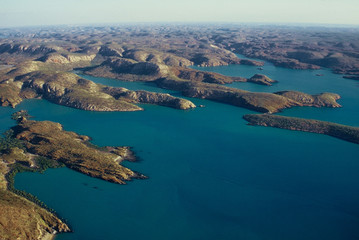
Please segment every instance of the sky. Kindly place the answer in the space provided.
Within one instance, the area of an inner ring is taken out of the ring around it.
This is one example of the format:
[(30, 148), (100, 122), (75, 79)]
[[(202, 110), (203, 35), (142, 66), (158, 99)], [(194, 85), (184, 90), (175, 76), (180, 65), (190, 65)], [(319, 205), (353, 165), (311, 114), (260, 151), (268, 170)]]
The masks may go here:
[(241, 0), (95, 0), (0, 0), (0, 27), (34, 26), (43, 25), (120, 23), (153, 22), (226, 22), (255, 23), (306, 23), (329, 24), (344, 24), (359, 25), (359, 0)]

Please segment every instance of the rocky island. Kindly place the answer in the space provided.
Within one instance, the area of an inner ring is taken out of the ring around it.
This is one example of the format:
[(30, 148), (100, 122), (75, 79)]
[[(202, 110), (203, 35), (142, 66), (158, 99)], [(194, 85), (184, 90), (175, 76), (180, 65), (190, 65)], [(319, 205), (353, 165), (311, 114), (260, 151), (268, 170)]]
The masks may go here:
[(338, 124), (330, 122), (308, 119), (289, 117), (267, 114), (250, 114), (242, 116), (250, 125), (254, 125), (272, 127), (286, 129), (290, 130), (316, 133), (323, 134), (358, 144), (359, 144), (359, 128), (345, 125)]

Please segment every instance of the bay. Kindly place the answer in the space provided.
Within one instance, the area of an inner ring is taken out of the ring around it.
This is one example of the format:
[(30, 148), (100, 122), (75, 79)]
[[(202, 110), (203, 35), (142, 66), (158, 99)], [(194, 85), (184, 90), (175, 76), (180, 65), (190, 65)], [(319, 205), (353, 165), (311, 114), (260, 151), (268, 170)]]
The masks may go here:
[[(183, 111), (154, 105), (141, 105), (146, 110), (138, 112), (89, 112), (60, 106), (41, 100), (26, 100), (15, 109), (1, 108), (1, 126), (11, 126), (11, 122), (5, 116), (16, 110), (25, 109), (38, 120), (51, 120), (63, 124), (65, 129), (91, 136), (92, 142), (101, 146), (132, 146), (141, 161), (134, 163), (124, 163), (128, 167), (150, 177), (146, 180), (135, 180), (123, 186), (92, 178), (65, 168), (48, 170), (44, 173), (21, 173), (16, 176), (15, 187), (29, 192), (37, 196), (69, 223), (74, 232), (58, 235), (57, 240), (78, 239), (209, 239), (269, 239), (327, 239), (331, 240), (358, 239), (359, 211), (359, 145), (322, 135), (260, 127), (248, 126), (241, 116), (252, 111), (206, 100), (190, 99), (197, 105), (202, 104), (206, 107)], [(266, 64), (262, 72), (280, 82), (272, 87), (255, 85), (250, 83), (235, 83), (230, 85), (253, 91), (275, 91), (293, 89), (314, 93), (333, 91), (342, 95), (340, 102), (344, 107), (336, 109), (296, 108), (286, 110), (280, 114), (335, 121), (359, 126), (358, 104), (359, 106), (358, 82), (344, 79), (324, 69), (324, 77), (315, 77), (316, 71), (301, 71), (279, 68)], [(228, 66), (202, 69), (220, 72), (227, 75), (249, 76), (259, 71), (256, 67), (242, 66)], [(135, 89), (157, 90), (153, 85), (135, 82), (131, 83), (114, 80), (83, 76), (99, 83)]]

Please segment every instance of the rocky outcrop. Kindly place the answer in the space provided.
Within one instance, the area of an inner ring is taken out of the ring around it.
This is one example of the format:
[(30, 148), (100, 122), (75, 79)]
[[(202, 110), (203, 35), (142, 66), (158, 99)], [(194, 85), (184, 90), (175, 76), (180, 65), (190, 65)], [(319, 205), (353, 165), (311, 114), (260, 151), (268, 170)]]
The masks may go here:
[(283, 109), (295, 106), (335, 107), (341, 106), (334, 101), (339, 97), (339, 95), (327, 93), (319, 95), (313, 95), (303, 94), (303, 96), (309, 96), (313, 101), (306, 101), (300, 98), (292, 97), (300, 92), (294, 92), (293, 96), (289, 90), (286, 94), (278, 93), (275, 94), (271, 93), (262, 93), (250, 92), (218, 85), (205, 83), (197, 83), (188, 81), (171, 79), (161, 79), (156, 81), (158, 86), (164, 88), (179, 91), (181, 91), (184, 96), (207, 99), (225, 103), (254, 110), (254, 111), (272, 113), (277, 112)]
[(169, 76), (169, 67), (163, 64), (154, 63), (148, 62), (136, 62), (135, 60), (123, 58), (110, 58), (104, 62), (100, 65), (95, 67), (85, 69), (84, 72), (86, 74), (99, 77), (104, 77), (113, 78), (130, 81), (152, 81), (165, 76)]
[(157, 64), (161, 64), (169, 66), (183, 66), (181, 67), (189, 66), (193, 65), (193, 62), (185, 58), (181, 57), (168, 53), (161, 52), (152, 50), (131, 49), (123, 52), (123, 56), (124, 58), (128, 58), (134, 60), (138, 62), (148, 62)]
[(123, 57), (123, 55), (122, 55), (125, 50), (123, 48), (119, 47), (108, 46), (104, 45), (103, 47), (102, 45), (98, 53), (102, 55), (102, 56), (109, 57)]
[[(234, 79), (233, 77), (225, 76), (221, 74), (211, 72), (207, 72), (186, 68), (181, 68), (177, 67), (177, 68), (173, 67), (172, 69), (171, 67), (171, 74), (172, 74), (179, 78), (191, 81), (198, 82), (204, 82), (211, 83), (224, 84), (231, 83), (235, 80)], [(162, 76), (165, 77), (167, 76)]]
[(248, 79), (248, 82), (256, 83), (257, 84), (270, 86), (273, 84), (271, 83), (275, 83), (278, 81), (273, 80), (270, 78), (264, 75), (260, 74), (255, 74), (255, 75)]
[(223, 48), (210, 44), (208, 45), (202, 44), (199, 46), (200, 50), (199, 51), (191, 54), (191, 60), (194, 64), (198, 66), (205, 67), (224, 66), (232, 64), (239, 64), (255, 66), (262, 66), (265, 64), (262, 62), (253, 60), (245, 59), (241, 59), (237, 57), (234, 53)]
[(87, 62), (91, 62), (96, 56), (96, 54), (89, 55), (81, 54), (62, 54), (54, 53), (52, 54), (46, 55), (45, 57), (38, 59), (41, 61), (48, 63), (67, 64), (72, 63)]
[(349, 56), (352, 54), (342, 53), (343, 52), (323, 51), (304, 51), (303, 50), (299, 51), (287, 52), (287, 56), (298, 60), (301, 62), (309, 63), (333, 69), (335, 71), (341, 71), (346, 74), (347, 73), (354, 69), (354, 70), (359, 68), (359, 62), (356, 56)]
[(341, 98), (340, 97), (339, 95), (334, 93), (323, 93), (316, 95), (311, 95), (304, 93), (296, 91), (282, 91), (280, 92), (276, 92), (275, 94), (279, 95), (284, 96), (297, 102), (303, 106), (324, 107), (333, 107), (333, 108), (337, 107), (341, 107), (342, 106), (335, 101)]
[(296, 118), (292, 117), (279, 116), (267, 114), (250, 114), (242, 117), (252, 125), (265, 126), (285, 129), (298, 131), (302, 131), (323, 134), (338, 138), (347, 141), (359, 144), (359, 128), (328, 122), (316, 120)]
[(22, 98), (20, 97), (20, 93), (21, 89), (17, 85), (12, 82), (10, 83), (4, 83), (0, 84), (0, 105), (3, 106), (10, 106), (14, 108), (17, 105), (22, 102)]
[(34, 55), (52, 53), (50, 52), (54, 52), (58, 49), (57, 48), (44, 46), (45, 45), (36, 45), (9, 43), (5, 43), (0, 45), (0, 54), (4, 53), (17, 54), (29, 54)]

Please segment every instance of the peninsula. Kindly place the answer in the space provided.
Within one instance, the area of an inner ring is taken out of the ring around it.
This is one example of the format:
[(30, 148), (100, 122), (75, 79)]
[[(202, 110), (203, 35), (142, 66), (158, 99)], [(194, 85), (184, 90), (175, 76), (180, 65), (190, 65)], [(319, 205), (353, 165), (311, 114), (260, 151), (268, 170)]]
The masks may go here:
[(131, 161), (136, 161), (136, 157), (129, 147), (103, 147), (101, 148), (89, 143), (90, 137), (79, 135), (73, 132), (64, 131), (61, 125), (57, 123), (46, 121), (39, 121), (27, 120), (27, 112), (21, 111), (14, 115), (18, 122), (18, 124), (6, 133), (0, 140), (0, 208), (1, 212), (0, 221), (0, 236), (4, 239), (45, 239), (50, 235), (60, 232), (67, 232), (71, 229), (39, 200), (30, 194), (14, 189), (13, 183), (15, 174), (20, 171), (43, 171), (49, 167), (57, 167), (64, 166), (87, 175), (105, 180), (113, 183), (124, 184), (133, 179), (144, 179), (148, 177), (122, 166), (121, 162), (126, 160)]
[(323, 134), (337, 138), (354, 143), (359, 144), (359, 128), (345, 125), (338, 124), (330, 122), (308, 119), (289, 117), (267, 114), (250, 114), (242, 116), (251, 125), (255, 125), (262, 126), (279, 128), (291, 130), (309, 132)]
[(14, 107), (24, 99), (39, 98), (43, 98), (47, 100), (58, 104), (85, 110), (96, 111), (134, 111), (143, 110), (134, 103), (148, 103), (166, 106), (181, 109), (188, 109), (196, 107), (193, 103), (188, 100), (171, 96), (170, 94), (155, 93), (144, 91), (133, 91), (123, 88), (110, 88), (79, 77), (74, 73), (52, 70), (48, 70), (49, 66), (41, 62), (31, 61), (19, 65), (17, 68), (11, 68), (4, 70), (0, 76), (0, 104), (3, 106), (10, 106)]

